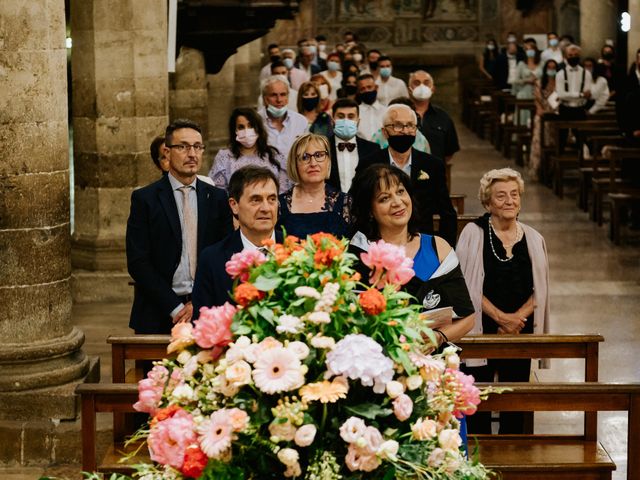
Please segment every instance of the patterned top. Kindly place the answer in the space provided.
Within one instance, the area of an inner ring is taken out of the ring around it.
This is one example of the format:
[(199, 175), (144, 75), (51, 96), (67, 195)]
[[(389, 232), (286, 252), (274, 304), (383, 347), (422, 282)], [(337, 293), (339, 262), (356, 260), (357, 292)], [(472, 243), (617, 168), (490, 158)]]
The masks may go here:
[(230, 178), (235, 171), (245, 166), (251, 165), (268, 168), (275, 174), (279, 181), (279, 192), (283, 192), (289, 190), (293, 184), (286, 174), (286, 160), (285, 156), (279, 153), (274, 156), (280, 166), (280, 170), (266, 157), (262, 158), (256, 155), (244, 155), (237, 158), (234, 156), (230, 149), (221, 149), (216, 156), (214, 162), (208, 175), (213, 181), (216, 186), (227, 190)]

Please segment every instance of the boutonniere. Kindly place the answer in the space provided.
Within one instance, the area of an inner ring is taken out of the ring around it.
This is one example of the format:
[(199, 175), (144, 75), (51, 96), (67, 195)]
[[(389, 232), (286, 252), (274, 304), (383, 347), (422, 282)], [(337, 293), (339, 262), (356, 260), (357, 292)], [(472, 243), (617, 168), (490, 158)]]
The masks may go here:
[(430, 177), (427, 172), (423, 171), (425, 170), (420, 170), (418, 178), (418, 180), (428, 180)]

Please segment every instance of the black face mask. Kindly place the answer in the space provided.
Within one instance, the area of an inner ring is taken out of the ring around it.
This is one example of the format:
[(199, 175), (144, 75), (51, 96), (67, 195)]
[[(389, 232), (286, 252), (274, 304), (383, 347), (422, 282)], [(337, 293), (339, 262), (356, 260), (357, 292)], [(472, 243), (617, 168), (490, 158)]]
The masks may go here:
[(575, 67), (580, 64), (580, 57), (569, 57), (571, 58), (567, 58), (567, 62), (570, 66)]
[(410, 149), (415, 141), (415, 135), (408, 135), (404, 134), (402, 135), (397, 135), (389, 136), (388, 141), (391, 148), (397, 152), (403, 153)]
[(279, 55), (274, 55), (270, 56), (270, 58), (271, 63), (273, 63), (281, 60), (281, 56)]
[(319, 102), (319, 97), (310, 97), (304, 98), (303, 96), (302, 101), (302, 106), (305, 111), (311, 111), (315, 110)]
[(609, 52), (602, 54), (603, 59), (609, 61), (613, 60), (615, 57), (615, 55), (613, 53)]
[(357, 90), (357, 86), (355, 85), (345, 85), (344, 88), (345, 93), (350, 96), (356, 94)]
[(364, 92), (357, 95), (357, 99), (359, 103), (364, 103), (370, 105), (371, 105), (376, 101), (377, 97), (377, 91), (373, 90), (375, 91)]
[(369, 62), (369, 67), (371, 71), (377, 70), (378, 68), (378, 61), (372, 61), (374, 62)]

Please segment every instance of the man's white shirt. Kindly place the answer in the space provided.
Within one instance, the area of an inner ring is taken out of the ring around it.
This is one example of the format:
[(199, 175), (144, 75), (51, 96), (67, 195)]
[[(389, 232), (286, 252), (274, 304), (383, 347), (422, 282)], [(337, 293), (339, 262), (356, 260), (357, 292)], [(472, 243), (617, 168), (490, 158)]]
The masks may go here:
[(360, 103), (359, 108), (360, 120), (358, 128), (358, 136), (367, 140), (372, 141), (373, 136), (382, 126), (382, 122), (386, 107), (376, 100), (371, 106), (365, 103)]
[[(359, 158), (357, 147), (357, 142), (355, 137), (349, 140), (343, 140), (336, 136), (335, 135), (336, 154), (337, 158), (336, 159), (338, 166), (341, 189), (344, 192), (349, 191), (353, 179), (355, 175), (356, 168), (358, 164)], [(350, 143), (356, 146), (351, 153), (346, 147), (342, 152), (337, 146), (341, 143)]]

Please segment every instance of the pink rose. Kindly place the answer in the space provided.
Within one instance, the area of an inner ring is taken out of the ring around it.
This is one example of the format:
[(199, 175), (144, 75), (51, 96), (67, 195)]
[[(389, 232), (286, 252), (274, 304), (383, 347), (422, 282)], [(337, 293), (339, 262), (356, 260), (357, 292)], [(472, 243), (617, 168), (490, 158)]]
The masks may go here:
[(146, 379), (141, 380), (138, 384), (139, 400), (133, 405), (136, 411), (148, 413), (153, 416), (156, 412), (161, 402), (163, 391), (169, 376), (169, 372), (164, 366), (156, 365), (148, 374)]
[(349, 471), (363, 471), (370, 472), (376, 469), (381, 463), (380, 459), (374, 454), (369, 453), (366, 449), (360, 448), (354, 443), (349, 445), (347, 454), (345, 457), (345, 462)]
[(183, 465), (186, 450), (188, 446), (197, 441), (192, 415), (180, 408), (173, 416), (158, 422), (151, 428), (148, 439), (149, 448), (151, 459), (164, 465), (169, 465), (174, 468), (181, 469)]
[(371, 285), (378, 288), (382, 288), (386, 284), (390, 283), (398, 286), (407, 283), (415, 274), (413, 268), (413, 260), (406, 256), (404, 247), (394, 245), (381, 240), (371, 244), (370, 243), (368, 252), (362, 254), (361, 259), (364, 264), (371, 269), (370, 281)]
[(216, 346), (226, 346), (231, 342), (232, 338), (231, 325), (236, 308), (227, 301), (223, 306), (210, 308), (204, 307), (200, 308), (200, 315), (199, 319), (195, 321), (195, 326), (193, 330), (193, 336), (199, 347), (206, 348), (210, 348)]
[(227, 273), (234, 279), (239, 278), (241, 282), (247, 282), (250, 276), (249, 272), (252, 267), (261, 265), (266, 262), (266, 256), (261, 252), (257, 250), (244, 250), (233, 255), (230, 260), (226, 262), (225, 267)]
[(407, 420), (411, 416), (413, 409), (413, 403), (410, 397), (403, 393), (396, 398), (393, 402), (393, 407), (395, 416), (398, 420), (403, 421)]

